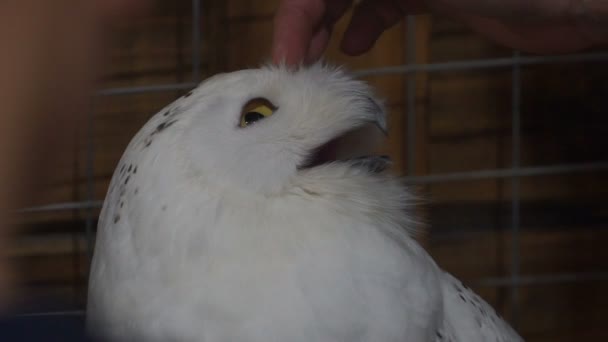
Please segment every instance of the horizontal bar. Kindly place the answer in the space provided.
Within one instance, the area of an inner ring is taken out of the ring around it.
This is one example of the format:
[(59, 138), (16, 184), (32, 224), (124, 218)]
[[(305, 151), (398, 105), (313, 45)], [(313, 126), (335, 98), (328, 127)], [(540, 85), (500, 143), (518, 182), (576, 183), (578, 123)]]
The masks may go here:
[[(604, 281), (608, 280), (608, 272), (588, 272), (584, 273), (567, 273), (542, 275), (520, 276), (516, 284), (513, 284), (510, 277), (494, 277), (482, 278), (478, 280), (473, 280), (471, 283), (479, 286), (490, 287), (519, 286), (534, 285), (544, 285), (570, 283), (594, 281)], [(65, 311), (47, 312), (20, 314), (14, 316), (16, 317), (37, 317), (72, 316), (80, 316), (85, 315), (85, 311), (81, 310), (75, 310), (71, 311)]]
[(97, 92), (97, 95), (102, 96), (127, 95), (155, 92), (159, 92), (178, 90), (186, 90), (191, 89), (197, 86), (199, 84), (192, 82), (186, 83), (169, 84), (146, 86), (134, 87), (114, 88), (110, 88), (103, 90)]
[[(550, 175), (570, 173), (608, 170), (608, 162), (594, 162), (592, 163), (570, 164), (556, 165), (540, 167), (533, 167), (514, 169), (504, 169), (472, 171), (420, 176), (404, 177), (406, 183), (415, 185), (460, 181), (469, 181), (496, 178), (522, 177), (529, 176)], [(30, 207), (18, 210), (17, 213), (27, 213), (70, 210), (85, 209), (92, 209), (101, 208), (103, 201), (81, 201), (79, 202), (70, 202), (58, 203), (40, 206)]]
[[(490, 234), (504, 233), (508, 232), (507, 228), (495, 229), (493, 227), (483, 228), (472, 230), (466, 230), (462, 229), (446, 232), (436, 232), (431, 229), (429, 233), (427, 230), (428, 241), (432, 243), (442, 243), (456, 241), (469, 241), (486, 237)], [(592, 231), (603, 231), (608, 230), (608, 227), (604, 226), (594, 226), (587, 228)], [(550, 229), (553, 231), (569, 231), (567, 232), (573, 231), (567, 226), (559, 226)], [(530, 229), (535, 232), (544, 231), (537, 227), (541, 227), (542, 226), (534, 226)]]
[(68, 202), (51, 204), (20, 209), (16, 213), (33, 213), (37, 212), (60, 211), (72, 210), (87, 209), (92, 209), (101, 208), (103, 201), (81, 201), (79, 202)]
[(517, 281), (513, 281), (511, 277), (495, 277), (483, 278), (472, 283), (480, 286), (489, 287), (525, 286), (528, 285), (539, 285), (558, 284), (582, 282), (597, 281), (604, 281), (608, 280), (608, 272), (588, 272), (584, 273), (565, 273), (559, 274), (520, 276), (518, 277)]
[(549, 166), (513, 168), (505, 169), (485, 170), (449, 173), (419, 176), (404, 177), (407, 184), (428, 184), (461, 181), (469, 181), (487, 179), (501, 178), (520, 177), (561, 174), (570, 173), (608, 170), (608, 162), (591, 162), (593, 163), (570, 164), (561, 164)]
[(83, 316), (85, 315), (85, 311), (81, 310), (72, 310), (70, 311), (61, 311), (47, 312), (31, 313), (19, 314), (13, 315), (13, 317), (18, 318), (41, 317), (46, 317), (69, 316)]
[(354, 74), (359, 77), (374, 76), (392, 74), (402, 74), (422, 72), (457, 71), (506, 67), (510, 67), (514, 65), (524, 65), (547, 64), (583, 62), (604, 61), (608, 61), (608, 52), (599, 52), (597, 53), (591, 53), (547, 56), (521, 56), (517, 58), (510, 57), (491, 59), (481, 59), (473, 60), (423, 64), (413, 64), (374, 68), (355, 71)]
[[(564, 63), (601, 61), (608, 61), (608, 52), (603, 52), (599, 53), (594, 53), (563, 55), (549, 56), (537, 56), (519, 57), (517, 60), (511, 57), (491, 59), (482, 59), (462, 61), (422, 64), (412, 64), (366, 69), (352, 72), (357, 76), (362, 77), (378, 75), (395, 74), (404, 74), (416, 72), (427, 72), (448, 71), (469, 70), (491, 68), (508, 67), (517, 64), (524, 65)], [(136, 87), (110, 88), (99, 91), (97, 95), (102, 96), (125, 95), (176, 90), (190, 89), (196, 87), (198, 83), (191, 82), (187, 83), (168, 84)]]

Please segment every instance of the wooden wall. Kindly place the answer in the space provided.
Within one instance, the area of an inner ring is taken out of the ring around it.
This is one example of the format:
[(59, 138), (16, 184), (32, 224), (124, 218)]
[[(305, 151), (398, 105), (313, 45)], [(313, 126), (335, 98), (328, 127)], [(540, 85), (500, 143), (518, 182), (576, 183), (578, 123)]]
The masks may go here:
[[(605, 271), (608, 256), (601, 246), (606, 240), (606, 195), (608, 179), (604, 171), (576, 174), (527, 177), (520, 181), (521, 213), (521, 273), (526, 276)], [(456, 172), (511, 167), (511, 107), (512, 86), (511, 69), (435, 73), (428, 76), (428, 108), (425, 148), (428, 173)], [(521, 165), (525, 167), (606, 160), (604, 136), (608, 128), (604, 113), (608, 107), (602, 91), (608, 82), (606, 63), (587, 65), (560, 65), (525, 67), (522, 71), (522, 144)], [(429, 249), (441, 266), (468, 282), (483, 277), (508, 277), (512, 258), (511, 250), (510, 217), (511, 179), (467, 181), (436, 184), (423, 189), (430, 199), (428, 210), (431, 233)], [(542, 283), (522, 286), (519, 291), (517, 328), (528, 341), (565, 341), (606, 337), (608, 332), (597, 318), (606, 315), (608, 298), (599, 290), (607, 286), (606, 281), (582, 281), (560, 284)], [(434, 17), (431, 29), (429, 56), (432, 62), (439, 62), (511, 56), (511, 51), (493, 45), (459, 25)], [(511, 317), (509, 293), (504, 286), (490, 287), (473, 284), (474, 288), (507, 317)]]
[[(502, 69), (416, 74), (415, 104), (416, 110), (416, 157), (412, 172), (417, 175), (509, 167), (511, 158), (511, 69)], [(521, 180), (521, 272), (525, 275), (545, 275), (555, 273), (607, 271), (608, 253), (603, 247), (608, 238), (607, 178), (605, 171), (578, 174), (528, 177)], [(510, 211), (511, 187), (508, 179), (443, 183), (416, 188), (428, 199), (422, 210), (429, 227), (423, 242), (441, 266), (466, 281), (502, 313), (510, 318), (510, 296), (505, 287), (480, 286), (474, 280), (484, 277), (502, 277), (508, 275), (511, 258)], [(586, 65), (558, 65), (525, 67), (522, 76), (522, 166), (534, 166), (606, 160), (605, 138), (608, 128), (605, 112), (607, 108), (608, 71), (605, 62)], [(53, 295), (63, 300), (62, 307), (83, 307), (87, 269), (83, 230), (86, 211), (16, 215), (15, 220), (23, 225), (23, 232), (9, 251), (19, 266), (24, 298)], [(117, 31), (117, 45), (111, 52), (112, 63), (103, 88), (191, 81), (190, 0), (172, 2), (160, 2), (152, 15), (127, 23)], [(573, 283), (528, 285), (520, 287), (518, 328), (528, 341), (566, 341), (606, 337), (608, 332), (602, 319), (608, 313), (606, 281), (578, 281)], [(256, 1), (204, 1), (203, 21), (202, 76), (259, 65), (269, 60), (274, 0)], [(148, 94), (100, 97), (92, 104), (95, 178), (95, 199), (103, 199), (112, 171), (131, 137), (153, 113), (180, 95), (179, 91)], [(459, 25), (443, 19), (424, 16), (416, 19), (416, 62), (424, 63), (511, 56), (511, 51), (494, 45)], [(31, 205), (86, 199), (86, 157), (88, 129), (85, 121), (74, 134), (74, 145), (71, 151), (57, 151), (74, 157), (64, 165), (55, 165), (60, 171), (55, 178), (40, 183), (45, 194), (32, 200)], [(387, 101), (390, 112), (390, 135), (381, 150), (394, 158), (396, 173), (407, 173), (406, 112), (407, 78), (401, 74), (366, 78)], [(326, 60), (358, 69), (404, 64), (406, 60), (406, 24), (401, 24), (386, 32), (373, 50), (359, 57), (346, 57), (338, 51), (338, 38), (331, 41)], [(337, 37), (345, 28), (348, 17), (336, 25)]]

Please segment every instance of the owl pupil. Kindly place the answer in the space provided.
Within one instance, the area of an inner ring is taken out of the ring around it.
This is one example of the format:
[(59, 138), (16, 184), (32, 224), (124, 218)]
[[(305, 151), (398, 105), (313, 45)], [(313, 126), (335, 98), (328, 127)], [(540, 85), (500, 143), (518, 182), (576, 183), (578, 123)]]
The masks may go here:
[(249, 112), (245, 115), (244, 120), (246, 125), (247, 124), (248, 125), (253, 123), (264, 118), (265, 117), (261, 114), (257, 112)]

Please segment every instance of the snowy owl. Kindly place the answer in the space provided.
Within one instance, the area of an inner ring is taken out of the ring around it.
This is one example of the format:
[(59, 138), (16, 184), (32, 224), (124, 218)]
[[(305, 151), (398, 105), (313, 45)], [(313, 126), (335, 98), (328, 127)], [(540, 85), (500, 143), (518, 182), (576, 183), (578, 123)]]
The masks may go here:
[(217, 75), (154, 115), (130, 142), (116, 169), (101, 213), (90, 280), (87, 322), (92, 332), (117, 341), (287, 342), (522, 341), (515, 331), (499, 317), (489, 305), (454, 278), (440, 269), (411, 235), (416, 223), (411, 213), (412, 197), (400, 180), (386, 171), (389, 161), (382, 157), (362, 157), (345, 160), (317, 157), (330, 142), (371, 122), (386, 130), (384, 107), (367, 84), (340, 69), (319, 64), (295, 69), (272, 66)]

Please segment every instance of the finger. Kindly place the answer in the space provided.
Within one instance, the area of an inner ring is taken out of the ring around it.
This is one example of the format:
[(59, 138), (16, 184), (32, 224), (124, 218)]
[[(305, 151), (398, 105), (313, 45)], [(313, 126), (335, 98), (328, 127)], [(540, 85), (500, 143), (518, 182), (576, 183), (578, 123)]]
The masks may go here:
[(314, 31), (319, 25), (323, 18), (325, 10), (325, 4), (323, 0), (284, 0), (279, 7), (275, 16), (274, 23), (273, 44), (272, 51), (273, 61), (276, 63), (284, 62), (288, 65), (294, 65), (300, 63), (305, 57), (312, 39)]
[(363, 0), (355, 9), (350, 23), (344, 35), (341, 45), (341, 49), (346, 53), (352, 55), (358, 55), (369, 50), (384, 31), (397, 23), (404, 17), (405, 13), (403, 9), (396, 1), (386, 0)]
[(312, 63), (318, 60), (326, 49), (332, 33), (334, 24), (341, 18), (351, 5), (352, 0), (334, 0), (326, 3), (326, 12), (320, 25), (317, 29), (310, 43), (308, 50), (306, 59), (307, 63)]
[(324, 22), (329, 25), (335, 24), (344, 14), (350, 7), (354, 0), (330, 0), (326, 2), (326, 9), (324, 18)]
[(330, 39), (332, 28), (328, 25), (322, 25), (317, 31), (314, 35), (309, 45), (305, 60), (306, 64), (311, 64), (319, 60), (323, 54), (326, 49)]

